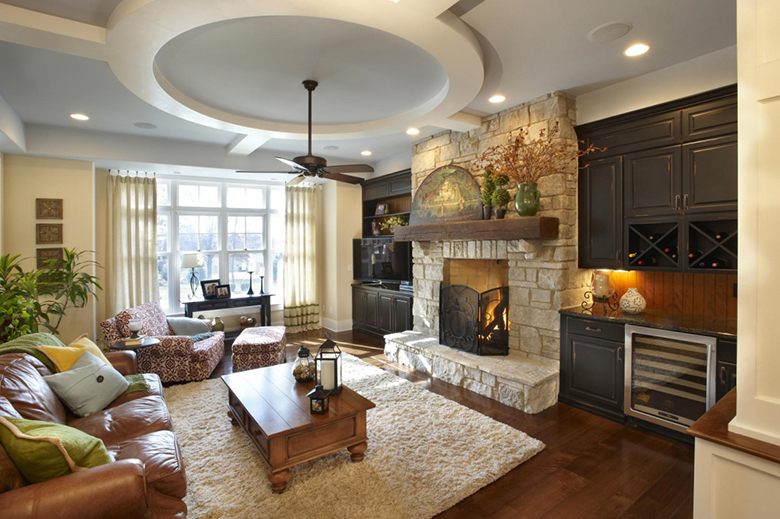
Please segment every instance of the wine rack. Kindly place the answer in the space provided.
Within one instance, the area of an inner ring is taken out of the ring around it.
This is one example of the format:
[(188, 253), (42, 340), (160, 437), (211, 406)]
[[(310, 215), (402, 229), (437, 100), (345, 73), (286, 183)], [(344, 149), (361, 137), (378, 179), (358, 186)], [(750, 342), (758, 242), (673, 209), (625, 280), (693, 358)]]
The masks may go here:
[(679, 270), (682, 265), (680, 257), (680, 226), (678, 221), (659, 221), (643, 223), (629, 223), (627, 227), (628, 258), (627, 262), (629, 269), (640, 270), (649, 270), (670, 271)]
[(737, 269), (737, 219), (718, 219), (716, 220), (693, 220), (688, 222), (688, 255), (686, 259), (687, 269), (692, 272), (714, 272), (735, 273)]

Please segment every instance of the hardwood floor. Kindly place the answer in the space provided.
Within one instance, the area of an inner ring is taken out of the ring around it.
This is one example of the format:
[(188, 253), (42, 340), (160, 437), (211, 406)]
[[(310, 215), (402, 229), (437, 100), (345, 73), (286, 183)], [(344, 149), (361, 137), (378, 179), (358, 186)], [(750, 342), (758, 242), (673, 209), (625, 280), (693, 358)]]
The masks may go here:
[[(525, 432), (547, 444), (545, 450), (496, 481), (439, 515), (438, 519), (475, 518), (485, 519), (586, 518), (601, 519), (655, 518), (682, 519), (691, 518), (693, 509), (693, 447), (645, 430), (624, 426), (560, 403), (536, 415), (529, 415), (482, 396), (388, 361), (382, 350), (385, 341), (361, 333), (352, 331), (330, 334), (343, 350), (429, 390)], [(293, 361), (299, 344), (303, 343), (314, 352), (324, 339), (323, 330), (288, 336), (287, 359)], [(232, 372), (231, 356), (227, 353), (210, 378)]]

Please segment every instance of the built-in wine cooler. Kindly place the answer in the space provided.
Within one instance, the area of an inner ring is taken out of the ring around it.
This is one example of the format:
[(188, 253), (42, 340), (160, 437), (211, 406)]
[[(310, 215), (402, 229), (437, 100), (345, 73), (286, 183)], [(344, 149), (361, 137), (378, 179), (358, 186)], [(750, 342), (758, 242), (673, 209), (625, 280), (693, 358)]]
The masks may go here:
[(630, 325), (625, 325), (626, 364), (624, 406), (625, 414), (673, 429), (684, 431), (709, 409), (715, 402), (716, 394), (713, 374), (716, 358), (716, 338)]

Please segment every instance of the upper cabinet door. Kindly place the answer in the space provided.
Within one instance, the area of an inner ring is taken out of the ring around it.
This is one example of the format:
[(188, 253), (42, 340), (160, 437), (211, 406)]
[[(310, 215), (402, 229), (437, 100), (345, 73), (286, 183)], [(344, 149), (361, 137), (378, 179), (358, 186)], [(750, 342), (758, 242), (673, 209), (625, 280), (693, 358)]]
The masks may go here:
[(733, 95), (725, 98), (712, 101), (682, 110), (682, 119), (683, 141), (687, 142), (705, 139), (736, 133), (737, 129), (737, 96)]
[(591, 161), (588, 166), (579, 172), (579, 268), (606, 268), (617, 269), (622, 267), (622, 225), (623, 221), (622, 206), (622, 156)]
[(585, 138), (587, 145), (592, 144), (601, 148), (608, 148), (604, 156), (618, 155), (656, 147), (665, 146), (681, 142), (681, 110), (675, 110), (667, 112), (626, 121), (587, 131)]
[(683, 204), (685, 213), (694, 213), (720, 211), (737, 211), (737, 136), (733, 134), (728, 136), (683, 145)]
[(677, 145), (649, 151), (633, 153), (625, 155), (623, 164), (624, 176), (624, 217), (630, 217), (680, 214), (682, 206), (681, 165), (681, 147)]

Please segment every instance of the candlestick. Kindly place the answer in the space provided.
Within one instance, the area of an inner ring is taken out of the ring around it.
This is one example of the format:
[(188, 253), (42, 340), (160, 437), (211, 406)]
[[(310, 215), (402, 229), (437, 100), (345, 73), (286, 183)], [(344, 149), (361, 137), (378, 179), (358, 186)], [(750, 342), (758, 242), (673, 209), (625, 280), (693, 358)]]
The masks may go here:
[(248, 271), (250, 284), (247, 294), (249, 296), (253, 295), (254, 293), (252, 285), (252, 277), (253, 271)]

